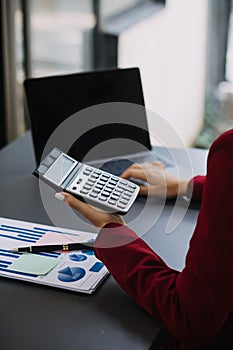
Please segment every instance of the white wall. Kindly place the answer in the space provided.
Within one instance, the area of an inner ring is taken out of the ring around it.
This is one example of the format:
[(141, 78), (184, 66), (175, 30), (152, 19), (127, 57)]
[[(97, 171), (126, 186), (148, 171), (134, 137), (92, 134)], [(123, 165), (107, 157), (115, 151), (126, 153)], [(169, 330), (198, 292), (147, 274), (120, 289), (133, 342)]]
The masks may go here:
[[(166, 7), (135, 26), (122, 33), (119, 39), (119, 67), (131, 67), (136, 66), (140, 68), (141, 72), (146, 105), (150, 109), (157, 112), (164, 117), (173, 125), (183, 140), (186, 146), (191, 146), (201, 128), (203, 120), (204, 106), (206, 51), (207, 25), (208, 19), (208, 0), (167, 0)], [(168, 146), (177, 147), (176, 140), (171, 137)], [(155, 126), (152, 117), (149, 122), (154, 131)]]

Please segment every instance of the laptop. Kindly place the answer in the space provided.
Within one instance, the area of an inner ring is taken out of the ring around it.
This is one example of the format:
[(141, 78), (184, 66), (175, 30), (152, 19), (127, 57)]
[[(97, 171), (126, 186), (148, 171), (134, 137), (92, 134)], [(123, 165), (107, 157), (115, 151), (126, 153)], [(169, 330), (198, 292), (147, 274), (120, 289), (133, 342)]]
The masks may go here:
[[(77, 160), (94, 165), (102, 169), (118, 176), (133, 163), (155, 160), (155, 155), (151, 153), (152, 148), (148, 128), (140, 71), (137, 67), (121, 69), (117, 68), (63, 75), (26, 79), (24, 85), (28, 115), (31, 128), (36, 161), (38, 166), (45, 147), (49, 142), (48, 153), (54, 146), (64, 151)], [(51, 138), (55, 130), (59, 129), (60, 125), (65, 124), (67, 120), (72, 120), (71, 127), (60, 133), (60, 137)], [(64, 139), (69, 139), (69, 135), (75, 138), (68, 150), (64, 150)], [(156, 155), (157, 160), (161, 160), (167, 164), (165, 160)]]

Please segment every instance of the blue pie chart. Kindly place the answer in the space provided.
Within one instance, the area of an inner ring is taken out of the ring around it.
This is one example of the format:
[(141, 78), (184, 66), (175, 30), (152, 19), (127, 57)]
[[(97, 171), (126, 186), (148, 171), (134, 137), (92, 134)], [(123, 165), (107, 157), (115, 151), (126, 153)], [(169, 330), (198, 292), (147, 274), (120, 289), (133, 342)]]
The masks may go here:
[(81, 254), (74, 254), (76, 253), (72, 254), (69, 256), (70, 260), (75, 261), (77, 262), (86, 260), (87, 258), (85, 255)]
[(86, 255), (94, 255), (94, 253), (95, 255), (94, 250), (87, 250), (83, 249), (82, 252), (83, 253)]
[(83, 278), (85, 274), (85, 270), (83, 268), (77, 267), (69, 267), (69, 266), (59, 271), (58, 272), (58, 279), (63, 282), (74, 282), (79, 280)]

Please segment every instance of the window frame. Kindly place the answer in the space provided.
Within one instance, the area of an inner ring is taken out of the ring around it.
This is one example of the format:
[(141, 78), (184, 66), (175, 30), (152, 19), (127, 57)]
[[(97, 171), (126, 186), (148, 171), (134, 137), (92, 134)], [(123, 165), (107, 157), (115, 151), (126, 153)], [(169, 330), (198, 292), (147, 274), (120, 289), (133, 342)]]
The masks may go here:
[(101, 12), (101, 0), (93, 0), (93, 11), (96, 17), (96, 26), (93, 35), (93, 68), (96, 69), (108, 67), (118, 67), (118, 42), (120, 34), (124, 31), (149, 17), (164, 8), (166, 4), (166, 0), (145, 0), (130, 7), (126, 10), (117, 13), (103, 19)]

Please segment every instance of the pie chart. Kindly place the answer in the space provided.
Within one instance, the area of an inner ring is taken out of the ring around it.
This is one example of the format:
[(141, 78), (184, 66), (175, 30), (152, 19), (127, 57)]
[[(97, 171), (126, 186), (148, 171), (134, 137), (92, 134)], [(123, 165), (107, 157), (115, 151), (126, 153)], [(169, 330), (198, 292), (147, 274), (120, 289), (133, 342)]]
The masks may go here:
[(58, 272), (58, 279), (63, 282), (74, 282), (79, 280), (83, 278), (85, 274), (85, 270), (83, 268), (77, 267), (69, 267), (69, 266), (59, 271)]
[(87, 250), (83, 249), (82, 252), (83, 253), (86, 255), (94, 255), (94, 253), (95, 255), (94, 250)]
[(72, 254), (69, 256), (70, 260), (75, 261), (83, 261), (87, 259), (87, 257), (85, 255), (81, 254), (74, 254), (76, 253)]

